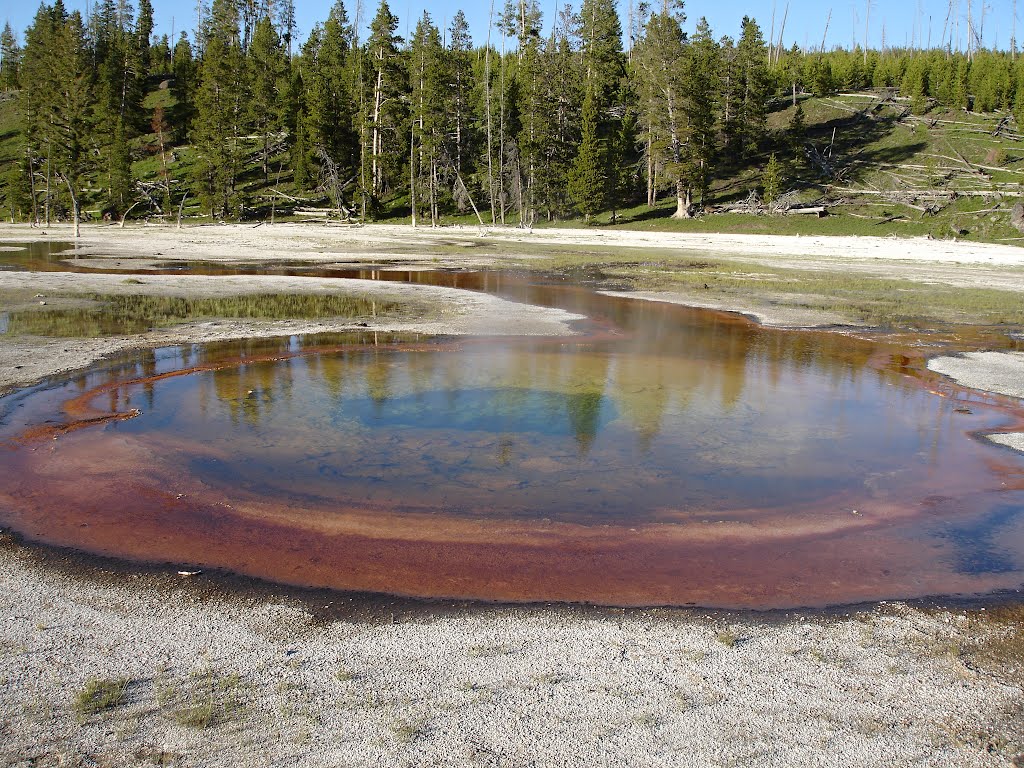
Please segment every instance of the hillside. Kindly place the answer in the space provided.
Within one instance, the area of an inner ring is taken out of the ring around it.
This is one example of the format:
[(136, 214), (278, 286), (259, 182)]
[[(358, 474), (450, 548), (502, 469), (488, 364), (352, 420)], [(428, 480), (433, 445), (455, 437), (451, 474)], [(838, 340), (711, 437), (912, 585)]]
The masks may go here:
[[(586, 225), (581, 217), (535, 222), (535, 226), (592, 226), (661, 231), (908, 236), (1011, 242), (1024, 238), (1011, 224), (1011, 212), (1024, 182), (1024, 141), (1012, 114), (933, 109), (924, 115), (912, 115), (908, 100), (897, 97), (892, 89), (875, 89), (823, 97), (801, 94), (798, 99), (806, 128), (802, 143), (791, 137), (795, 108), (790, 99), (774, 102), (768, 120), (769, 131), (760, 153), (738, 169), (721, 159), (713, 166), (707, 202), (695, 219), (671, 219), (676, 202), (664, 196), (652, 207), (642, 203), (617, 211), (613, 225), (611, 212), (599, 213)], [(178, 208), (164, 205), (163, 167), (167, 169), (167, 187), (176, 202), (184, 196), (183, 220), (207, 221), (194, 180), (197, 151), (189, 144), (174, 144), (171, 132), (164, 134), (164, 149), (151, 121), (149, 132), (132, 141), (133, 175), (138, 179), (139, 203), (129, 214), (129, 219), (174, 220)], [(273, 157), (270, 166), (281, 173), (265, 180), (260, 167), (258, 137), (242, 137), (245, 161), (238, 178), (238, 192), (247, 202), (242, 211), (242, 220), (325, 220), (335, 216), (326, 195), (311, 194), (296, 185), (284, 150)], [(0, 99), (0, 173), (5, 179), (17, 171), (20, 122), (13, 94)], [(152, 78), (144, 104), (149, 116), (159, 107), (171, 115), (176, 103), (166, 78)], [(764, 167), (774, 153), (782, 168), (780, 199), (770, 207), (762, 201)], [(379, 213), (377, 219), (394, 223), (410, 220), (408, 196), (396, 196)], [(440, 224), (478, 225), (478, 219), (471, 212), (441, 215)], [(83, 214), (94, 221), (103, 217), (100, 195), (84, 203)], [(794, 209), (825, 207), (824, 216), (794, 214)], [(97, 190), (103, 185), (95, 170), (84, 188)], [(4, 219), (17, 219), (9, 202), (4, 208)], [(518, 225), (515, 216), (507, 216), (505, 224)], [(487, 210), (482, 212), (485, 224), (491, 223)]]

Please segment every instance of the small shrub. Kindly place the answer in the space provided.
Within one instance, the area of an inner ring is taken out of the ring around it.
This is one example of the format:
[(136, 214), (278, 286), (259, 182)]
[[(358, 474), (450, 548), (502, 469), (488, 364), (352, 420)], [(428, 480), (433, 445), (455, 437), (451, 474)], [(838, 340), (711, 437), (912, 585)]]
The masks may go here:
[(219, 675), (208, 669), (194, 674), (174, 685), (164, 680), (157, 683), (157, 700), (161, 707), (165, 707), (171, 718), (180, 725), (197, 729), (205, 729), (231, 720), (242, 707), (242, 698), (240, 688), (240, 679), (237, 674)]
[(345, 682), (354, 680), (357, 678), (357, 674), (344, 665), (339, 665), (339, 666), (335, 674), (336, 679), (341, 682)]
[(75, 710), (81, 717), (95, 714), (123, 703), (130, 680), (126, 678), (90, 678), (76, 696), (75, 701)]
[(408, 744), (416, 740), (424, 735), (426, 722), (425, 719), (397, 721), (392, 725), (392, 730), (397, 740), (402, 744)]
[(187, 706), (176, 710), (172, 713), (175, 721), (184, 726), (199, 729), (208, 728), (216, 722), (218, 714), (212, 697), (201, 701), (194, 706)]
[(731, 630), (723, 630), (718, 633), (717, 638), (723, 645), (730, 648), (734, 647), (740, 640), (740, 636), (735, 632)]

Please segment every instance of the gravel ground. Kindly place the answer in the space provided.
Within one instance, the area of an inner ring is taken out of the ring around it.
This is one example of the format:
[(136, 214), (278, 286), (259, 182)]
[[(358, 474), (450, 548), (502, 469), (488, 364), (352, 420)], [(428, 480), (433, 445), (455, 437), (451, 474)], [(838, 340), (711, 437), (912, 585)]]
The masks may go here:
[[(962, 386), (1017, 398), (1024, 399), (1024, 352), (969, 352), (960, 355), (941, 357), (930, 360), (928, 364), (930, 369), (949, 377)], [(1024, 433), (1015, 432), (988, 436), (994, 442), (1024, 452)]]
[[(963, 611), (922, 609), (896, 604), (838, 616), (713, 614), (667, 610), (623, 612), (567, 607), (408, 607), (388, 616), (386, 606), (365, 616), (327, 615), (293, 595), (218, 587), (216, 577), (124, 572), (85, 574), (55, 567), (8, 542), (0, 548), (0, 761), (7, 765), (350, 766), (516, 765), (747, 766), (1008, 766), (1019, 755), (1022, 688), (1010, 672), (976, 665), (972, 651), (1008, 632)], [(75, 702), (91, 680), (116, 681), (124, 699), (92, 713)], [(318, 595), (319, 605), (345, 597)]]

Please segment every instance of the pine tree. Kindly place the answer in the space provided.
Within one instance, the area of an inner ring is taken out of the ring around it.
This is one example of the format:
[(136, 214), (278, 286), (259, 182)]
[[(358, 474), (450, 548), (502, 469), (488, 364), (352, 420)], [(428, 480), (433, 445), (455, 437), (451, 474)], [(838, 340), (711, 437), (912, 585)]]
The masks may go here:
[(958, 63), (954, 84), (953, 107), (962, 110), (966, 110), (970, 107), (969, 100), (969, 91), (970, 63), (967, 57), (961, 57)]
[(580, 12), (580, 21), (582, 45), (581, 60), (584, 87), (592, 96), (598, 120), (597, 129), (599, 156), (605, 180), (611, 182), (605, 189), (606, 197), (601, 207), (617, 208), (620, 203), (621, 180), (625, 172), (623, 162), (622, 143), (630, 140), (620, 135), (623, 129), (622, 122), (627, 106), (621, 99), (629, 90), (622, 85), (625, 75), (625, 59), (622, 48), (622, 31), (614, 0), (584, 0)]
[(184, 142), (189, 135), (195, 111), (195, 93), (197, 70), (192, 48), (186, 33), (182, 32), (180, 37), (173, 50), (172, 69), (173, 79), (171, 89), (176, 103), (173, 112), (172, 123), (177, 142)]
[(247, 104), (249, 124), (260, 138), (261, 144), (260, 153), (261, 165), (265, 182), (269, 180), (269, 166), (274, 137), (280, 134), (283, 128), (285, 117), (284, 99), (288, 92), (287, 66), (281, 40), (269, 16), (265, 16), (257, 23), (250, 46), (247, 59), (251, 96)]
[(19, 71), (21, 59), (21, 50), (16, 37), (13, 32), (8, 21), (0, 34), (0, 91), (9, 92), (19, 89)]
[(684, 109), (687, 121), (684, 153), (689, 184), (695, 189), (703, 205), (709, 186), (709, 179), (717, 151), (717, 101), (720, 90), (720, 61), (719, 50), (706, 19), (702, 18), (698, 23), (694, 37), (686, 48), (682, 63), (682, 83), (686, 95)]
[(156, 66), (160, 65), (159, 61), (154, 62), (151, 57), (151, 40), (154, 24), (152, 0), (139, 0), (138, 19), (136, 25), (136, 46), (138, 50), (143, 78)]
[(19, 161), (10, 163), (2, 178), (3, 209), (4, 215), (8, 216), (12, 224), (23, 220), (29, 216), (33, 207), (32, 190), (27, 157), (23, 151), (19, 156)]
[(17, 101), (24, 129), (22, 148), (18, 165), (23, 178), (20, 183), (7, 182), (15, 198), (20, 198), (27, 189), (26, 208), (31, 208), (32, 220), (50, 222), (52, 212), (66, 211), (77, 224), (88, 173), (94, 170), (93, 134), (96, 108), (95, 87), (96, 74), (89, 36), (80, 13), (69, 14), (59, 0), (52, 6), (41, 5), (26, 35), (20, 63), (21, 90)]
[(511, 109), (513, 119), (509, 121), (514, 130), (514, 145), (517, 151), (513, 186), (517, 192), (516, 199), (521, 225), (531, 225), (536, 218), (536, 196), (538, 169), (542, 161), (542, 153), (551, 140), (550, 102), (547, 97), (547, 86), (542, 77), (542, 45), (540, 35), (542, 16), (536, 0), (520, 0), (516, 3), (508, 2), (502, 19), (506, 32), (517, 39), (517, 58), (514, 76), (516, 102)]
[(386, 0), (382, 0), (371, 25), (371, 33), (366, 45), (369, 73), (369, 95), (366, 106), (369, 170), (369, 189), (365, 191), (373, 208), (379, 207), (382, 197), (400, 182), (403, 159), (405, 112), (403, 97), (407, 89), (404, 67), (399, 47), (403, 41), (396, 33), (399, 20), (391, 12)]
[(353, 31), (343, 4), (339, 1), (335, 3), (323, 27), (315, 29), (303, 49), (303, 82), (305, 89), (305, 131), (301, 143), (308, 145), (309, 168), (315, 172), (321, 188), (329, 194), (335, 207), (340, 210), (349, 208), (343, 191), (357, 174), (359, 158), (358, 137), (356, 132), (351, 59), (353, 55)]
[(622, 31), (614, 0), (583, 0), (580, 16), (582, 46), (581, 57), (585, 87), (594, 91), (594, 97), (599, 111), (613, 103), (620, 92), (620, 82), (625, 73), (625, 60), (622, 49)]
[[(143, 102), (145, 94), (146, 68), (143, 64), (141, 31), (133, 21), (131, 9), (127, 4), (107, 0), (96, 6), (90, 22), (93, 38), (92, 54), (96, 69), (95, 88), (97, 99), (95, 106), (95, 125), (91, 133), (99, 151), (101, 180), (106, 192), (105, 211), (112, 216), (120, 215), (134, 205), (136, 198), (135, 181), (131, 172), (130, 143), (141, 134), (147, 123)], [(147, 52), (149, 32), (145, 32)]]
[(736, 50), (734, 74), (740, 94), (737, 105), (737, 126), (736, 137), (741, 157), (746, 158), (756, 152), (767, 131), (767, 115), (770, 82), (767, 67), (767, 49), (760, 28), (752, 18), (744, 17), (742, 23), (742, 34)]
[(928, 62), (924, 56), (917, 56), (911, 62), (906, 71), (902, 80), (900, 89), (902, 94), (911, 98), (911, 109), (914, 114), (921, 115), (927, 112), (929, 108), (928, 95), (929, 91)]
[(206, 44), (202, 56), (200, 85), (196, 97), (196, 113), (193, 123), (193, 140), (199, 156), (195, 168), (196, 180), (200, 182), (202, 201), (213, 217), (242, 213), (236, 187), (243, 150), (239, 138), (246, 133), (245, 108), (249, 98), (244, 55), (241, 46), (236, 5), (232, 0), (215, 0), (204, 33)]
[(635, 55), (642, 88), (641, 109), (647, 133), (648, 173), (653, 185), (653, 176), (660, 171), (670, 180), (675, 189), (677, 205), (674, 218), (689, 218), (692, 214), (692, 189), (688, 181), (688, 168), (685, 147), (688, 137), (688, 125), (685, 112), (685, 91), (681, 84), (685, 52), (685, 39), (681, 26), (685, 18), (681, 3), (676, 3), (659, 13), (651, 14), (645, 27), (644, 36), (638, 45)]
[(475, 85), (472, 66), (472, 40), (464, 13), (460, 10), (456, 14), (450, 27), (447, 54), (448, 97), (447, 108), (449, 131), (454, 148), (449, 158), (454, 166), (456, 194), (455, 198), (458, 209), (463, 212), (470, 201), (466, 196), (470, 194), (467, 179), (473, 175), (473, 153), (476, 146), (476, 134), (474, 130), (472, 108), (472, 96)]
[(426, 202), (432, 226), (437, 225), (441, 201), (439, 186), (442, 144), (445, 130), (445, 80), (444, 53), (438, 29), (425, 10), (416, 27), (409, 49), (409, 71), (411, 118), (410, 172), (410, 200), (415, 224), (418, 200)]
[(806, 165), (806, 155), (804, 149), (806, 138), (806, 131), (805, 116), (802, 104), (798, 101), (786, 131), (786, 139), (794, 167), (801, 168)]
[(294, 0), (280, 0), (278, 4), (279, 24), (287, 58), (290, 62), (293, 54), (292, 48), (296, 29), (295, 7)]
[(568, 178), (580, 144), (581, 109), (583, 98), (581, 84), (579, 51), (580, 47), (578, 20), (566, 8), (560, 14), (542, 51), (539, 77), (543, 90), (540, 96), (543, 106), (542, 115), (548, 123), (543, 129), (547, 136), (535, 170), (533, 198), (538, 206), (544, 208), (548, 221), (569, 213), (572, 207), (572, 201), (568, 194)]
[(762, 174), (761, 183), (764, 201), (770, 206), (774, 204), (778, 199), (781, 193), (783, 181), (783, 175), (782, 164), (777, 160), (776, 156), (773, 152)]
[(605, 202), (606, 167), (603, 142), (599, 135), (599, 122), (597, 108), (598, 97), (594, 89), (588, 89), (583, 103), (582, 118), (582, 136), (578, 154), (569, 175), (569, 195), (588, 224), (592, 217), (601, 211)]

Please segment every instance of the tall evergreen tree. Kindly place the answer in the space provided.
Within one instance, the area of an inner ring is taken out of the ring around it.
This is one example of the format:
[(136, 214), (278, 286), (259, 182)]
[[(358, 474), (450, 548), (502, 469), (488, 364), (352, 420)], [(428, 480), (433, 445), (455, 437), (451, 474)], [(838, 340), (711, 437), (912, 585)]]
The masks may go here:
[(334, 4), (324, 27), (315, 29), (304, 49), (305, 123), (302, 143), (307, 145), (310, 153), (310, 168), (314, 169), (321, 186), (332, 198), (336, 208), (347, 208), (343, 190), (357, 176), (359, 157), (358, 138), (355, 125), (356, 107), (351, 63), (354, 34), (344, 6), (340, 1)]
[(153, 31), (154, 21), (153, 8), (151, 0), (139, 0), (138, 19), (136, 25), (136, 46), (138, 50), (143, 76), (149, 73), (158, 62), (151, 61), (151, 39)]
[(607, 167), (604, 157), (604, 142), (599, 134), (598, 97), (593, 88), (587, 90), (583, 103), (582, 118), (582, 136), (579, 151), (569, 175), (569, 193), (579, 211), (583, 214), (585, 221), (589, 223), (593, 216), (600, 212), (604, 206), (606, 198)]
[(283, 131), (286, 107), (283, 101), (288, 94), (289, 84), (287, 76), (287, 66), (282, 42), (269, 16), (264, 16), (257, 24), (251, 41), (247, 59), (251, 96), (247, 104), (249, 123), (260, 138), (260, 153), (261, 165), (265, 181), (269, 179), (270, 156), (275, 137)]
[(645, 28), (644, 36), (637, 48), (636, 55), (643, 88), (642, 99), (642, 112), (648, 134), (649, 174), (662, 173), (673, 184), (677, 203), (674, 218), (689, 218), (692, 214), (692, 189), (688, 182), (688, 167), (685, 147), (688, 137), (688, 126), (685, 109), (685, 95), (681, 81), (686, 45), (681, 25), (685, 18), (680, 1), (660, 12), (651, 14)]
[(572, 202), (568, 195), (568, 177), (579, 147), (582, 103), (579, 50), (580, 45), (578, 21), (566, 8), (559, 16), (543, 49), (540, 68), (543, 108), (540, 116), (544, 122), (541, 130), (546, 136), (536, 169), (533, 196), (537, 205), (545, 210), (547, 219), (551, 220), (570, 211)]
[(278, 4), (279, 26), (286, 53), (287, 59), (290, 60), (293, 54), (292, 48), (296, 29), (295, 6), (294, 0), (281, 0)]
[(449, 135), (453, 148), (450, 157), (457, 178), (454, 180), (455, 198), (459, 210), (464, 211), (470, 200), (465, 197), (469, 192), (467, 179), (473, 175), (473, 152), (476, 146), (472, 107), (472, 96), (475, 84), (472, 65), (472, 39), (464, 13), (460, 9), (453, 18), (449, 31), (446, 61), (447, 86), (448, 90), (447, 108)]
[(517, 39), (517, 64), (515, 71), (516, 92), (518, 103), (514, 109), (518, 128), (514, 137), (518, 161), (513, 186), (518, 190), (517, 201), (521, 225), (532, 223), (536, 217), (536, 193), (538, 169), (545, 146), (551, 141), (550, 102), (547, 97), (547, 86), (542, 77), (541, 13), (535, 0), (520, 0), (516, 3), (508, 2), (503, 17), (504, 25), (509, 34)]
[(243, 152), (240, 139), (245, 133), (245, 106), (248, 100), (245, 60), (241, 45), (236, 4), (231, 0), (215, 0), (204, 36), (206, 43), (201, 62), (201, 81), (196, 97), (196, 113), (193, 123), (193, 140), (199, 156), (196, 166), (196, 177), (200, 184), (203, 202), (213, 216), (229, 216), (240, 212), (236, 186)]
[(194, 58), (193, 50), (186, 33), (182, 32), (174, 48), (172, 58), (172, 72), (173, 78), (171, 88), (176, 103), (174, 109), (173, 126), (178, 142), (184, 142), (189, 135), (195, 111), (195, 96), (197, 72), (197, 64)]
[(44, 204), (48, 220), (52, 203), (67, 189), (70, 216), (77, 217), (85, 173), (90, 159), (88, 148), (94, 112), (94, 71), (88, 49), (85, 26), (78, 12), (68, 14), (59, 0), (53, 7), (41, 6), (33, 26), (26, 36), (23, 111), (32, 134), (32, 142), (28, 149), (30, 156), (41, 149), (45, 154), (31, 165), (44, 166), (46, 190)]
[[(116, 4), (111, 0), (96, 5), (90, 24), (95, 37), (92, 54), (96, 65), (96, 123), (93, 133), (98, 145), (109, 213), (116, 215), (127, 210), (134, 202), (134, 181), (131, 170), (130, 142), (141, 134), (146, 124), (143, 102), (145, 94), (146, 68), (143, 62), (141, 35), (133, 20), (131, 7), (123, 2)], [(145, 32), (147, 52), (149, 32)]]
[(582, 44), (581, 58), (586, 88), (592, 89), (599, 111), (611, 105), (619, 94), (620, 82), (625, 73), (625, 60), (622, 48), (622, 30), (614, 0), (583, 0), (580, 15), (581, 36)]
[(21, 49), (8, 21), (0, 34), (0, 90), (7, 92), (15, 90), (19, 87), (19, 71), (21, 59)]
[(625, 60), (622, 47), (622, 30), (614, 0), (584, 0), (580, 12), (580, 21), (582, 45), (581, 58), (585, 92), (593, 94), (598, 117), (599, 149), (604, 178), (612, 183), (605, 187), (606, 197), (602, 207), (615, 208), (618, 203), (617, 197), (620, 187), (617, 182), (622, 176), (623, 155), (618, 140), (623, 127), (622, 120), (627, 107), (621, 100), (624, 94)]
[(400, 50), (402, 38), (396, 34), (399, 21), (392, 13), (386, 0), (382, 0), (372, 23), (366, 46), (368, 69), (368, 97), (366, 101), (366, 113), (368, 150), (365, 154), (369, 167), (369, 189), (365, 190), (373, 208), (379, 206), (382, 197), (400, 183), (403, 160), (405, 109), (403, 97), (407, 91), (406, 75)]
[(437, 225), (439, 216), (442, 145), (445, 129), (445, 97), (446, 83), (445, 58), (438, 28), (434, 25), (429, 14), (425, 10), (416, 27), (409, 49), (409, 70), (411, 121), (410, 148), (410, 198), (414, 223), (417, 215), (417, 207), (426, 204), (432, 225)]
[(685, 52), (682, 62), (682, 86), (685, 93), (686, 136), (684, 153), (687, 177), (704, 204), (708, 189), (711, 170), (717, 151), (717, 102), (721, 87), (719, 50), (706, 19), (700, 18), (695, 34)]
[(760, 29), (755, 20), (745, 16), (742, 21), (742, 32), (740, 40), (736, 47), (732, 71), (736, 119), (731, 133), (732, 147), (744, 159), (756, 152), (767, 131), (767, 112), (770, 93), (770, 82), (767, 67), (767, 48)]

